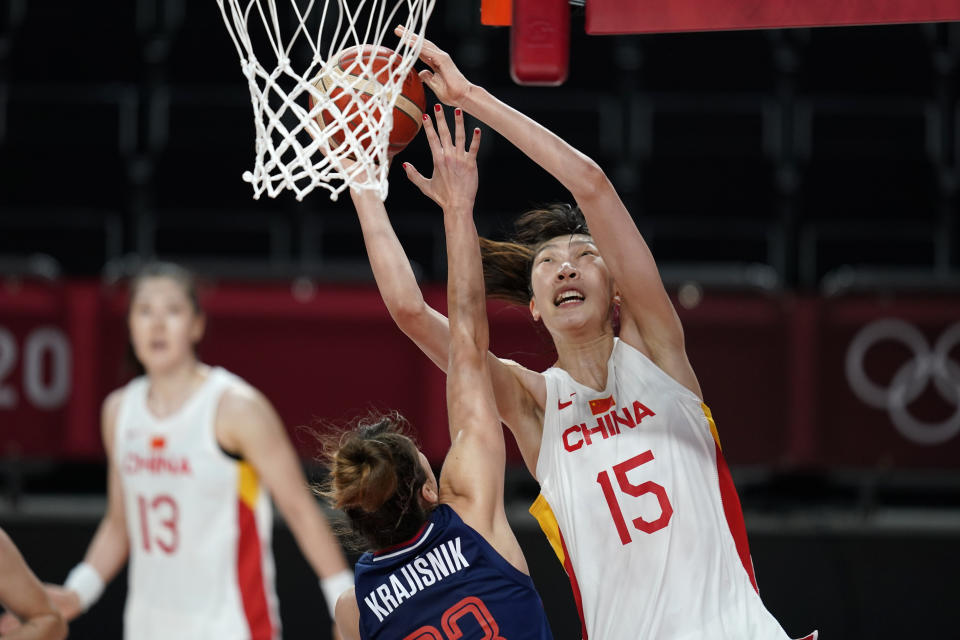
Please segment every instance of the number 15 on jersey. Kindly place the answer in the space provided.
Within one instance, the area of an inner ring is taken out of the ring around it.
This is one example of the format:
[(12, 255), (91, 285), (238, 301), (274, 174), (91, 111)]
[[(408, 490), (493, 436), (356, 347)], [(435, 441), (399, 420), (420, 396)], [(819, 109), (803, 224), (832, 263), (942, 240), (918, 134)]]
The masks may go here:
[[(653, 453), (649, 450), (613, 466), (612, 471), (621, 492), (635, 498), (652, 493), (657, 499), (661, 512), (659, 517), (651, 521), (638, 517), (631, 520), (634, 528), (646, 534), (651, 534), (667, 526), (673, 514), (673, 509), (664, 487), (657, 483), (650, 481), (635, 484), (626, 476), (629, 472), (654, 459)], [(595, 479), (601, 488), (622, 544), (626, 545), (633, 541), (619, 502), (608, 470), (602, 470)]]

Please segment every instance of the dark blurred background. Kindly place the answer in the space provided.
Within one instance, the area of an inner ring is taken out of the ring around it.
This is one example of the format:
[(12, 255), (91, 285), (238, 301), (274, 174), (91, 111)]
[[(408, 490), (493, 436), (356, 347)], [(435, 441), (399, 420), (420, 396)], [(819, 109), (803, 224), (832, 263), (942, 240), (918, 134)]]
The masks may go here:
[[(823, 638), (960, 638), (955, 614), (960, 582), (960, 238), (958, 229), (960, 25), (938, 24), (593, 37), (584, 34), (582, 10), (573, 9), (570, 78), (557, 88), (518, 87), (510, 81), (509, 30), (481, 26), (475, 2), (440, 2), (427, 31), (471, 79), (557, 132), (605, 167), (654, 252), (687, 331), (688, 346), (740, 491), (762, 597), (794, 637), (819, 627)], [(265, 391), (283, 416), (313, 478), (320, 476), (310, 438), (296, 426), (344, 420), (371, 407), (398, 408), (411, 418), (433, 463), (440, 464), (447, 443), (442, 375), (394, 328), (371, 282), (360, 231), (347, 197), (333, 203), (320, 190), (299, 203), (291, 195), (256, 201), (241, 176), (255, 158), (250, 96), (216, 3), (180, 0), (104, 0), (94, 3), (0, 0), (0, 520), (42, 579), (59, 582), (80, 558), (104, 508), (105, 472), (97, 419), (101, 399), (126, 379), (123, 277), (141, 260), (155, 256), (184, 262), (203, 275), (210, 328), (201, 350), (205, 361), (226, 366)], [(500, 237), (524, 208), (570, 197), (553, 179), (496, 135), (484, 137), (476, 220), (481, 234)], [(508, 477), (509, 509), (559, 639), (579, 638), (576, 613), (561, 569), (525, 509), (537, 490), (513, 450)], [(437, 210), (394, 168), (387, 207), (432, 303), (444, 310), (444, 233)], [(275, 543), (286, 638), (325, 637), (328, 627), (318, 588), (282, 522)], [(494, 351), (538, 368), (550, 365), (549, 339), (531, 325), (522, 309), (490, 306)], [(72, 626), (72, 637), (120, 637), (123, 577), (96, 607)], [(421, 136), (399, 157), (428, 172), (429, 153)]]

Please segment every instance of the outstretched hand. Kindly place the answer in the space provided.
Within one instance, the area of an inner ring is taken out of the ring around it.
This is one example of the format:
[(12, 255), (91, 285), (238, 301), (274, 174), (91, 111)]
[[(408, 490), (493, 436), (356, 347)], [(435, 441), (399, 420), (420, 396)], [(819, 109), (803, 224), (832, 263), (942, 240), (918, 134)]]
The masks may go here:
[[(444, 104), (456, 107), (462, 107), (464, 99), (470, 90), (471, 84), (459, 70), (449, 54), (442, 50), (430, 40), (422, 37), (422, 46), (419, 57), (431, 70), (423, 70), (418, 73), (420, 78)], [(394, 31), (396, 35), (402, 38), (408, 31), (402, 26), (397, 26)], [(408, 34), (415, 41), (419, 36)]]
[(478, 186), (478, 178), (476, 158), (480, 140), (480, 129), (475, 127), (469, 149), (466, 144), (463, 113), (461, 109), (455, 109), (455, 134), (452, 140), (441, 105), (437, 103), (435, 107), (436, 119), (436, 131), (429, 115), (424, 114), (424, 128), (431, 151), (434, 167), (433, 175), (428, 180), (409, 163), (404, 163), (403, 167), (409, 179), (425, 194), (445, 210), (457, 207), (466, 207), (471, 213)]

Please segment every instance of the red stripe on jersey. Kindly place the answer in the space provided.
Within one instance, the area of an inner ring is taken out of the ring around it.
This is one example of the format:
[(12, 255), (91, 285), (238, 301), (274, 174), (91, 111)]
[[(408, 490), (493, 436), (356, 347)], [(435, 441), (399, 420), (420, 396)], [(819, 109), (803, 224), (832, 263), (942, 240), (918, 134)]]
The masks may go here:
[(394, 544), (394, 545), (378, 550), (373, 553), (374, 556), (379, 556), (402, 548), (414, 544), (424, 532), (430, 521), (425, 522), (414, 536), (408, 540)]
[(755, 591), (759, 592), (753, 568), (741, 505), (728, 467), (719, 445), (715, 443), (719, 485), (722, 504), (729, 529), (734, 539), (738, 554)]
[(237, 574), (242, 603), (250, 631), (251, 640), (272, 640), (275, 636), (267, 600), (265, 582), (263, 574), (261, 545), (253, 511), (242, 499), (238, 499), (238, 515), (239, 533), (237, 563)]
[(582, 600), (578, 582), (575, 575), (572, 564), (571, 557), (566, 547), (562, 532), (559, 535), (564, 557), (564, 568), (567, 574), (571, 584), (572, 593), (576, 604), (579, 617), (581, 621), (582, 635), (582, 640), (588, 640), (588, 636), (582, 604)]

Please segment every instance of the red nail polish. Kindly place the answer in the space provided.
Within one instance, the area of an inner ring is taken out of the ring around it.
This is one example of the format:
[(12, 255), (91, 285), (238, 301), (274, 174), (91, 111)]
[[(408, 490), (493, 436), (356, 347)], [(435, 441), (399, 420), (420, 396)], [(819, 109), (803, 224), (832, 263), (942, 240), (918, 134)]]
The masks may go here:
[(430, 118), (429, 117), (428, 114), (424, 113), (423, 116), (423, 120), (426, 121)]
[(456, 108), (458, 109), (455, 109), (455, 115), (459, 116), (463, 113), (462, 112), (460, 108)]
[(436, 112), (440, 112), (441, 110), (441, 106), (440, 104), (436, 104), (435, 106), (435, 110)]

